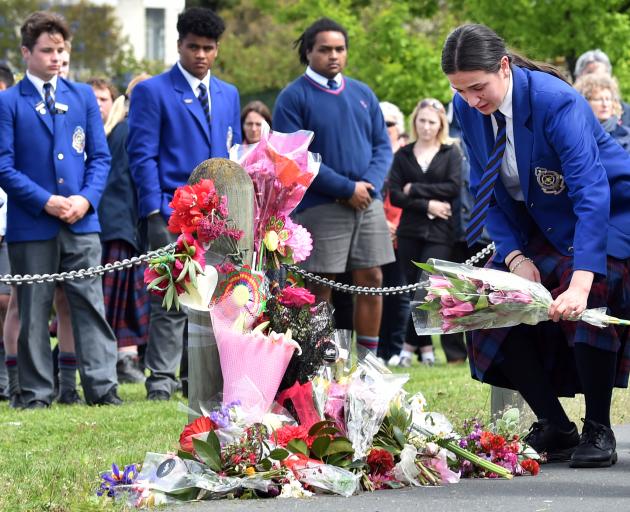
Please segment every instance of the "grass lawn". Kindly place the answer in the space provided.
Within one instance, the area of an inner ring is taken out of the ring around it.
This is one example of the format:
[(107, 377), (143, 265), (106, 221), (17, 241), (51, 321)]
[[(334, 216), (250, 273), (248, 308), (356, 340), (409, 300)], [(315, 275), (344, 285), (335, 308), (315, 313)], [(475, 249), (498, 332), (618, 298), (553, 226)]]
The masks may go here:
[[(126, 403), (120, 407), (54, 406), (47, 410), (26, 411), (20, 412), (9, 409), (6, 402), (0, 403), (0, 511), (34, 510), (41, 511), (120, 510), (120, 508), (97, 500), (94, 493), (99, 481), (99, 472), (108, 468), (113, 461), (121, 465), (143, 461), (146, 451), (163, 452), (176, 450), (180, 431), (187, 419), (185, 414), (178, 411), (179, 396), (169, 402), (147, 403), (143, 385), (122, 385), (118, 392)], [(487, 418), (490, 404), (490, 388), (469, 378), (468, 365), (450, 366), (439, 360), (433, 369), (415, 364), (410, 370), (410, 380), (406, 386), (407, 391), (422, 391), (427, 399), (432, 410), (443, 412), (456, 426), (469, 417)], [(626, 390), (616, 390), (613, 407), (615, 423), (627, 422), (630, 402), (630, 393)], [(580, 398), (566, 401), (575, 421), (584, 413)]]

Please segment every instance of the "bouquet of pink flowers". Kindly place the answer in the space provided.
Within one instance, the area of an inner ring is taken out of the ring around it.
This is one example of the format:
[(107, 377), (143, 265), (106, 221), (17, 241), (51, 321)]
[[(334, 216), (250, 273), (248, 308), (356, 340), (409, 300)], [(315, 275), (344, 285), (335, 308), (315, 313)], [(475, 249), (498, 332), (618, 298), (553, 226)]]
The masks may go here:
[[(476, 267), (434, 259), (429, 259), (426, 264), (415, 263), (424, 270), (420, 282), (422, 287), (416, 294), (414, 302), (417, 307), (413, 309), (413, 318), (416, 332), (421, 335), (462, 332), (471, 330), (508, 327), (523, 323), (533, 325), (548, 319), (548, 310), (553, 301), (551, 294), (542, 284), (530, 281), (514, 274), (493, 269)], [(611, 324), (630, 325), (630, 321), (610, 316), (602, 309), (588, 309), (578, 316), (569, 320), (586, 322), (596, 326), (603, 327)]]
[(258, 256), (257, 269), (272, 268), (278, 269), (281, 263), (297, 263), (305, 260), (312, 250), (312, 238), (305, 228), (291, 220), (289, 215), (302, 199), (306, 190), (315, 178), (319, 169), (319, 156), (309, 152), (308, 147), (313, 137), (313, 133), (308, 131), (300, 131), (290, 134), (271, 132), (263, 130), (261, 140), (253, 145), (237, 145), (230, 150), (230, 158), (240, 164), (250, 176), (254, 185), (255, 195), (255, 217), (254, 228), (255, 246)]

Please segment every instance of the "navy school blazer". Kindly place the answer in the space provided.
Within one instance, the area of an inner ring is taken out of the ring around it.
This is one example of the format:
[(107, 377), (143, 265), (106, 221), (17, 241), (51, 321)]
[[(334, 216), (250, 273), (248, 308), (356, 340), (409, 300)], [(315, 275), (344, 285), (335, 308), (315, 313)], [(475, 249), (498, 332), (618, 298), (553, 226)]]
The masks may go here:
[[(497, 248), (497, 256), (501, 261), (514, 249), (524, 250), (528, 242), (527, 226), (533, 221), (548, 240), (561, 254), (574, 256), (574, 270), (586, 270), (605, 275), (607, 255), (623, 259), (630, 257), (630, 156), (603, 129), (586, 100), (568, 84), (550, 74), (524, 69), (512, 64), (514, 142), (520, 182), (525, 200), (525, 208), (519, 208), (499, 179), (495, 185), (493, 201), (488, 212), (487, 229)], [(454, 99), (455, 114), (460, 124), (464, 141), (469, 151), (471, 168), (471, 192), (475, 194), (494, 142), (491, 118), (471, 108), (458, 93)]]

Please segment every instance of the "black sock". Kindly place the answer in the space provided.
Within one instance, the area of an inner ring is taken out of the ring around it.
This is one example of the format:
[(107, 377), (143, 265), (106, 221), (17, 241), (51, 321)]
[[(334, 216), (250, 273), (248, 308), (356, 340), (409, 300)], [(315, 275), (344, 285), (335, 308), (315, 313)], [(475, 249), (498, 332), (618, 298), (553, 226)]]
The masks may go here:
[(570, 430), (572, 425), (563, 408), (544, 369), (532, 344), (533, 331), (525, 326), (519, 326), (512, 329), (509, 336), (503, 343), (501, 348), (504, 358), (499, 365), (502, 372), (508, 381), (512, 383), (512, 387), (520, 393), (531, 408), (538, 419), (547, 419), (554, 425), (562, 430)]
[(617, 353), (596, 348), (583, 343), (576, 343), (574, 348), (576, 364), (585, 399), (586, 410), (585, 418), (610, 427), (610, 412), (613, 386), (615, 378)]

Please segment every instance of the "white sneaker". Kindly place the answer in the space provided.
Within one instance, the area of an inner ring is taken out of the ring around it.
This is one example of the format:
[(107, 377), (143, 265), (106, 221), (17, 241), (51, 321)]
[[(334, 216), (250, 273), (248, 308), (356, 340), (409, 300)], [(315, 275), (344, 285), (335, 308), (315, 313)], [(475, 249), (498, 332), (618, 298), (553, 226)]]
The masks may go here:
[(398, 364), (398, 367), (404, 368), (408, 368), (411, 367), (412, 361), (410, 357), (402, 356), (404, 357), (400, 357), (400, 360)]
[(391, 367), (395, 367), (399, 366), (400, 360), (400, 356), (397, 354), (395, 354), (391, 356), (387, 363), (387, 366)]

